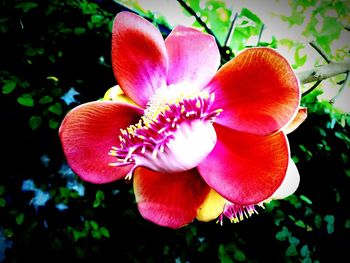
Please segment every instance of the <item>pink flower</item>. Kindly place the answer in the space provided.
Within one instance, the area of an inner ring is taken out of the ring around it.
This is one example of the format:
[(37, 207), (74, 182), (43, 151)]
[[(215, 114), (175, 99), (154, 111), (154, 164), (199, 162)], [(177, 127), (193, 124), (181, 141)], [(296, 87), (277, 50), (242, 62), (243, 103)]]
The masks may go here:
[(287, 61), (274, 50), (267, 48), (254, 48), (245, 50), (218, 70), (220, 59), (218, 48), (212, 36), (184, 26), (177, 26), (164, 41), (160, 33), (151, 23), (133, 13), (123, 12), (115, 17), (112, 38), (112, 56), (113, 70), (121, 89), (115, 88), (109, 91), (104, 100), (82, 104), (68, 113), (61, 125), (59, 133), (65, 155), (70, 166), (82, 179), (97, 184), (110, 182), (123, 178), (133, 178), (134, 190), (139, 211), (144, 218), (160, 225), (175, 228), (188, 224), (195, 218), (204, 221), (212, 220), (222, 214), (237, 222), (244, 213), (250, 214), (255, 205), (274, 198), (282, 198), (294, 192), (299, 182), (299, 174), (290, 156), (288, 140), (285, 134), (286, 128), (295, 129), (306, 117), (305, 109), (299, 110), (300, 90), (297, 78)]

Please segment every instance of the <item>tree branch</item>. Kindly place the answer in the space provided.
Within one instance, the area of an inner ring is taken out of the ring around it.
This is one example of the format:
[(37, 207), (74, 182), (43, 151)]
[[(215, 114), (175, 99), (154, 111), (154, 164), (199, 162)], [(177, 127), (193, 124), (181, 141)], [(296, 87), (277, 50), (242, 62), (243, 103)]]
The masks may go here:
[(231, 41), (231, 40), (234, 30), (235, 23), (238, 17), (238, 13), (235, 13), (230, 25), (230, 27), (225, 40), (224, 45), (226, 47), (228, 47)]
[(311, 41), (309, 44), (324, 58), (327, 63), (330, 63), (331, 61), (330, 57), (328, 55), (316, 41)]
[(304, 71), (297, 73), (297, 76), (301, 84), (309, 83), (326, 79), (340, 74), (349, 72), (350, 70), (350, 60), (345, 60), (341, 62), (330, 62), (329, 64), (321, 66), (316, 67), (313, 69)]
[(215, 35), (214, 33), (206, 24), (196, 13), (190, 6), (188, 6), (184, 0), (177, 0), (180, 5), (190, 14), (194, 17), (199, 24), (204, 28), (206, 32), (214, 37), (217, 44), (220, 50), (222, 50), (222, 47)]
[(348, 71), (347, 74), (343, 84), (342, 85), (335, 97), (332, 98), (329, 102), (332, 104), (334, 104), (344, 90), (350, 80), (350, 74)]

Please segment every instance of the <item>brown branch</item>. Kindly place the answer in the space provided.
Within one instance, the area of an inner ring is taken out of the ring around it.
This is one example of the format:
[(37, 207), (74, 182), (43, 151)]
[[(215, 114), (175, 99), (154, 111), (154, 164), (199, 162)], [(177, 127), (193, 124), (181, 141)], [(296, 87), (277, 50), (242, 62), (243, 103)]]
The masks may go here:
[(297, 76), (301, 84), (309, 83), (322, 80), (341, 74), (346, 73), (350, 71), (350, 60), (345, 60), (341, 62), (331, 62), (328, 64), (321, 66), (316, 67), (313, 69), (304, 71), (297, 73)]

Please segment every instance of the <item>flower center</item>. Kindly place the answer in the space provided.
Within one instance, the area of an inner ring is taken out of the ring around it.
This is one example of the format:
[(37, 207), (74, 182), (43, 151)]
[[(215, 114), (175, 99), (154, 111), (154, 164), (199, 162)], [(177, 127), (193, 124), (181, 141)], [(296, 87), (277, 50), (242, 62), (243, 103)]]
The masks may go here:
[(214, 99), (214, 94), (209, 95), (208, 93), (192, 89), (176, 87), (171, 87), (160, 88), (151, 98), (139, 123), (129, 126), (126, 130), (122, 130), (119, 139), (120, 143), (119, 147), (112, 147), (109, 154), (117, 158), (117, 162), (109, 164), (113, 166), (134, 165), (127, 178), (131, 178), (133, 171), (140, 166), (146, 167), (152, 170), (165, 173), (178, 172), (191, 169), (195, 167), (211, 152), (215, 145), (217, 140), (215, 131), (212, 124), (214, 119), (219, 115), (222, 110), (211, 110)]

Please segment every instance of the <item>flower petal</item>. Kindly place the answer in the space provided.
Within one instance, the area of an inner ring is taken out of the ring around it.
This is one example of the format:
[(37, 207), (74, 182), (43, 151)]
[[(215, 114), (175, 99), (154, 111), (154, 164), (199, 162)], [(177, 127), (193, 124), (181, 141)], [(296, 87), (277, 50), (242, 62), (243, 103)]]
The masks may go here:
[(282, 182), (287, 170), (289, 155), (289, 146), (286, 136), (281, 132), (268, 136), (263, 136), (239, 132), (220, 125), (215, 125), (218, 138), (217, 144), (211, 153), (203, 161), (198, 167), (198, 169), (204, 180), (214, 189), (227, 200), (237, 205), (244, 205), (257, 204), (269, 198), (275, 192)]
[(271, 198), (274, 199), (282, 199), (287, 197), (291, 195), (295, 192), (298, 187), (300, 180), (300, 176), (297, 168), (293, 160), (291, 159), (290, 158), (286, 175), (278, 189), (275, 191)]
[(125, 95), (123, 91), (120, 87), (119, 85), (116, 85), (109, 89), (108, 89), (103, 98), (104, 101), (111, 101), (123, 103), (132, 104), (136, 106), (138, 105)]
[(300, 99), (300, 90), (298, 80), (295, 74), (287, 61), (282, 56), (272, 49), (268, 48), (251, 48), (243, 51), (220, 69), (209, 85), (209, 89), (216, 94), (215, 106), (224, 110), (216, 120), (216, 122), (236, 130), (261, 135), (271, 134), (278, 131), (289, 122), (295, 113), (299, 105)]
[(69, 112), (63, 121), (59, 130), (59, 134), (65, 155), (70, 166), (82, 179), (94, 183), (107, 183), (125, 177), (131, 168), (131, 166), (117, 167), (110, 167), (109, 163), (115, 162), (115, 157), (108, 155), (110, 149), (118, 143), (117, 138), (120, 129), (124, 129), (132, 124), (137, 123), (142, 113), (141, 109), (128, 104), (106, 101), (97, 101), (80, 105)]
[(155, 89), (165, 85), (167, 72), (167, 56), (164, 41), (161, 34), (158, 29), (153, 26), (150, 22), (130, 12), (121, 12), (115, 17), (112, 34), (112, 65), (115, 76), (119, 84), (127, 96), (129, 97), (139, 105), (145, 107), (150, 97), (154, 92)]
[(211, 189), (210, 190), (205, 200), (201, 205), (198, 210), (197, 217), (196, 215), (197, 220), (207, 222), (217, 218), (223, 211), (225, 205), (228, 201), (218, 194), (215, 190)]
[(142, 216), (146, 219), (159, 225), (171, 228), (178, 228), (191, 222), (196, 216), (197, 210), (204, 200), (209, 191), (209, 187), (201, 178), (197, 170), (193, 169), (179, 173), (161, 173), (155, 172), (141, 167), (136, 169), (134, 176), (134, 189), (136, 200), (138, 204), (138, 208)]
[(283, 127), (283, 132), (286, 134), (288, 134), (292, 132), (296, 129), (304, 122), (307, 117), (307, 108), (305, 107), (299, 107), (298, 111), (296, 115), (292, 121), (292, 122), (288, 124), (284, 129)]
[(207, 84), (214, 76), (220, 64), (220, 54), (217, 45), (213, 36), (206, 34), (192, 28), (181, 26), (176, 26), (172, 31), (165, 41), (169, 62), (169, 70), (167, 80), (168, 85), (185, 82), (200, 88)]

